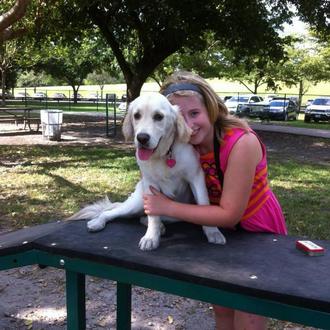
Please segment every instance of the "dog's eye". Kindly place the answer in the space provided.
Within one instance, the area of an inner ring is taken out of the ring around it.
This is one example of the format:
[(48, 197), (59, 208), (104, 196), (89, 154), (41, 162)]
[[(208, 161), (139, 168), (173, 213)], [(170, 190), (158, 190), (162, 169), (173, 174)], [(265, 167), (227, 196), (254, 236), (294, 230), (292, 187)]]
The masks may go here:
[(162, 120), (164, 116), (162, 114), (158, 113), (154, 115), (153, 118), (155, 121), (161, 121)]
[(139, 113), (135, 113), (134, 115), (134, 119), (137, 120), (139, 120), (141, 118), (141, 114)]

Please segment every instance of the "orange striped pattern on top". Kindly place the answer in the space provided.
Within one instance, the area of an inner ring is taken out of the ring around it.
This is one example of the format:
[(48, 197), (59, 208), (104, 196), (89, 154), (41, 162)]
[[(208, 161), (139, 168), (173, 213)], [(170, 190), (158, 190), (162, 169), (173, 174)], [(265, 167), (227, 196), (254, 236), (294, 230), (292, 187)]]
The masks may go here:
[(247, 207), (241, 220), (245, 220), (251, 218), (263, 205), (268, 199), (271, 196), (267, 193), (270, 191), (267, 178), (267, 164), (263, 169), (259, 170), (257, 169), (252, 189)]
[[(262, 160), (261, 160), (256, 169), (254, 180), (248, 204), (241, 220), (245, 220), (251, 218), (264, 204), (270, 198), (270, 189), (268, 184), (266, 154), (264, 145), (261, 143), (263, 154)], [(222, 188), (218, 179), (214, 157), (214, 152), (200, 156), (200, 163), (205, 175), (206, 184), (209, 195), (210, 203), (214, 205), (219, 205), (221, 196)], [(226, 132), (223, 141), (220, 147), (220, 165), (224, 174), (225, 172), (229, 155), (232, 148), (241, 136), (245, 134), (245, 131), (240, 129), (231, 129)]]

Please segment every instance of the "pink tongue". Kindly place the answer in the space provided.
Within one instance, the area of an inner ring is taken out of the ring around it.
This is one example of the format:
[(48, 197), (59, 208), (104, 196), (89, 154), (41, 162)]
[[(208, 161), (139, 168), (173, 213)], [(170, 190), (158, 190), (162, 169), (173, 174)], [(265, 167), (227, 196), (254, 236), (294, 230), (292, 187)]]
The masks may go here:
[(144, 161), (149, 159), (153, 153), (154, 150), (152, 149), (139, 148), (138, 151), (138, 155), (139, 159)]

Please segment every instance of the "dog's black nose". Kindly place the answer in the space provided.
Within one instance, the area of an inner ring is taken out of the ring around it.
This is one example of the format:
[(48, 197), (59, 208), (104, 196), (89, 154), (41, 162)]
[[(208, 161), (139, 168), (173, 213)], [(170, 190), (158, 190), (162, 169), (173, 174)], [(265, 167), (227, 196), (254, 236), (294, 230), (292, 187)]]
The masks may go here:
[(146, 145), (150, 139), (150, 135), (145, 133), (141, 133), (137, 134), (137, 139), (142, 145)]

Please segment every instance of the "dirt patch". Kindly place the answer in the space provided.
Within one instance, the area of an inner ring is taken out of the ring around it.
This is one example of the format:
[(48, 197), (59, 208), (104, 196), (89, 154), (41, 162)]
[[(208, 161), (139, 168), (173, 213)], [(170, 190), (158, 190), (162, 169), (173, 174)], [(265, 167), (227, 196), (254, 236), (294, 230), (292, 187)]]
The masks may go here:
[[(29, 266), (18, 269), (14, 269), (0, 272), (0, 329), (66, 329), (65, 293), (65, 276), (63, 271), (49, 268), (42, 269), (37, 266)], [(136, 287), (133, 289), (132, 312), (132, 329), (187, 329), (191, 330), (214, 329), (213, 311), (209, 304)], [(132, 148), (131, 143), (125, 143), (118, 126), (116, 138), (107, 137), (104, 118), (86, 117), (65, 117), (65, 122), (62, 128), (62, 141), (50, 141), (43, 138), (41, 133), (31, 133), (18, 129), (13, 125), (6, 125), (0, 124), (0, 144), (15, 145), (33, 144), (50, 145), (101, 145), (110, 147)], [(330, 165), (330, 140), (296, 135), (258, 131), (259, 135), (266, 145), (269, 155), (276, 158), (294, 159), (299, 161)], [(87, 277), (86, 283), (87, 329), (115, 329), (116, 311), (115, 282), (91, 277)], [(287, 322), (272, 321), (270, 329), (312, 329), (291, 324)]]

